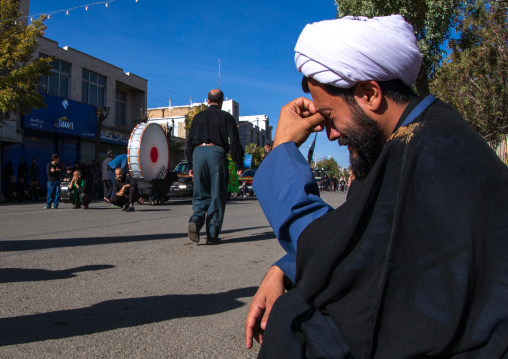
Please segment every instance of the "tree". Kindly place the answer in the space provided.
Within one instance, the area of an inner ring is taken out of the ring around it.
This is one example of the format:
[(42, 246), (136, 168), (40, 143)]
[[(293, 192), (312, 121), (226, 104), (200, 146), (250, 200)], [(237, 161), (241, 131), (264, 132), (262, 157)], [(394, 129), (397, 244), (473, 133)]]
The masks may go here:
[(185, 120), (185, 128), (188, 132), (190, 130), (192, 123), (193, 120), (195, 116), (196, 115), (200, 112), (206, 109), (206, 107), (204, 104), (200, 104), (200, 105), (189, 111)]
[(457, 17), (457, 27), (460, 37), (449, 42), (450, 53), (437, 73), (436, 78), (432, 85), (433, 92), (447, 102), (454, 106), (477, 131), (488, 140), (493, 140), (501, 132), (508, 132), (508, 35), (508, 6), (506, 2), (500, 1), (476, 0), (468, 0), (462, 10)]
[(423, 55), (423, 59), (421, 68), (415, 84), (417, 91), (420, 96), (425, 96), (429, 94), (429, 84), (433, 77), (443, 57), (444, 53), (442, 44), (450, 38), (451, 30), (454, 24), (455, 15), (462, 1), (458, 0), (414, 0), (410, 1), (392, 0), (336, 0), (337, 12), (339, 18), (347, 15), (372, 17), (377, 16), (384, 16), (394, 14), (401, 14), (407, 22), (413, 26), (419, 49)]
[(251, 154), (252, 156), (252, 166), (253, 168), (257, 168), (260, 164), (262, 160), (262, 157), (264, 153), (264, 148), (256, 145), (257, 144), (251, 143), (249, 145), (245, 146), (245, 153), (247, 154)]
[(13, 0), (0, 0), (0, 112), (13, 112), (17, 114), (23, 114), (33, 108), (39, 108), (44, 106), (44, 97), (36, 91), (42, 75), (50, 75), (52, 58), (38, 58), (32, 59), (32, 54), (37, 50), (37, 37), (42, 37), (46, 28), (43, 24), (44, 16), (27, 26), (19, 20), (21, 14), (19, 10), (19, 1)]
[(332, 175), (339, 176), (341, 175), (341, 169), (337, 162), (332, 158), (328, 158), (317, 161), (316, 166), (319, 170), (323, 169), (323, 168), (327, 171), (327, 175), (330, 176)]

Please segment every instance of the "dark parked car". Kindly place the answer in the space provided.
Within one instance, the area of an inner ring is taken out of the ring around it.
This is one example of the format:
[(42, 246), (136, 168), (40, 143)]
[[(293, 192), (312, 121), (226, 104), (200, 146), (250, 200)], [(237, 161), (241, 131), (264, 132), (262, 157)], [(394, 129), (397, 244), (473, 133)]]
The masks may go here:
[(175, 167), (174, 172), (177, 173), (178, 178), (178, 182), (173, 182), (170, 189), (170, 197), (192, 197), (193, 193), (193, 178), (189, 174), (189, 166), (187, 161), (183, 161), (185, 162), (181, 162)]

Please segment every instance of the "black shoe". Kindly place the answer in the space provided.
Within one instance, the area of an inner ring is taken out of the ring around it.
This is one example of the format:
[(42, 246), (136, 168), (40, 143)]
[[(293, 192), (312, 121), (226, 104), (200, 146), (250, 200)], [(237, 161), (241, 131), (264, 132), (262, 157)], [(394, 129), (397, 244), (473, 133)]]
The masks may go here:
[(71, 208), (76, 209), (78, 209), (82, 207), (79, 205), (75, 205)]
[(222, 240), (220, 238), (216, 237), (207, 237), (206, 245), (217, 245), (222, 243)]
[(125, 211), (129, 208), (130, 204), (128, 203), (126, 203), (122, 209), (122, 211)]
[(125, 209), (125, 212), (134, 212), (135, 210), (133, 206), (129, 206), (129, 207)]
[(200, 240), (198, 227), (197, 222), (196, 220), (191, 220), (188, 225), (188, 235), (190, 240), (196, 243), (199, 243)]

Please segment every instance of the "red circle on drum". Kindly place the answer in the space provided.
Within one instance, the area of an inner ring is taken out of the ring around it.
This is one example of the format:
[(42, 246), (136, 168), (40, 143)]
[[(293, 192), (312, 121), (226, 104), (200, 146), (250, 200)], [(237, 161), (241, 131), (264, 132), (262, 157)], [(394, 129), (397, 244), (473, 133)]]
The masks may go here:
[(153, 146), (151, 149), (150, 154), (150, 158), (152, 163), (156, 163), (158, 159), (159, 153), (158, 155), (158, 150), (156, 146)]

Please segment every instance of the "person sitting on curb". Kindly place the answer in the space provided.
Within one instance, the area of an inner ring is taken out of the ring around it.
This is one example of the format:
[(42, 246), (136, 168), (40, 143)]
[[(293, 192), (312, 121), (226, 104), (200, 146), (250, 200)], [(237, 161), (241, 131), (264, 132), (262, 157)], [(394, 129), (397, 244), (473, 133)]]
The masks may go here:
[(114, 196), (110, 199), (110, 203), (119, 207), (123, 207), (123, 210), (127, 212), (131, 212), (135, 211), (134, 206), (134, 202), (139, 199), (139, 192), (137, 186), (137, 181), (129, 174), (125, 174), (121, 168), (117, 168), (115, 171), (115, 177), (116, 179), (113, 186), (114, 190), (113, 189)]
[(87, 179), (84, 179), (81, 170), (75, 170), (71, 181), (68, 188), (73, 205), (73, 209), (80, 209), (82, 204), (84, 209), (88, 209), (89, 204), (91, 203), (91, 199), (89, 185)]

